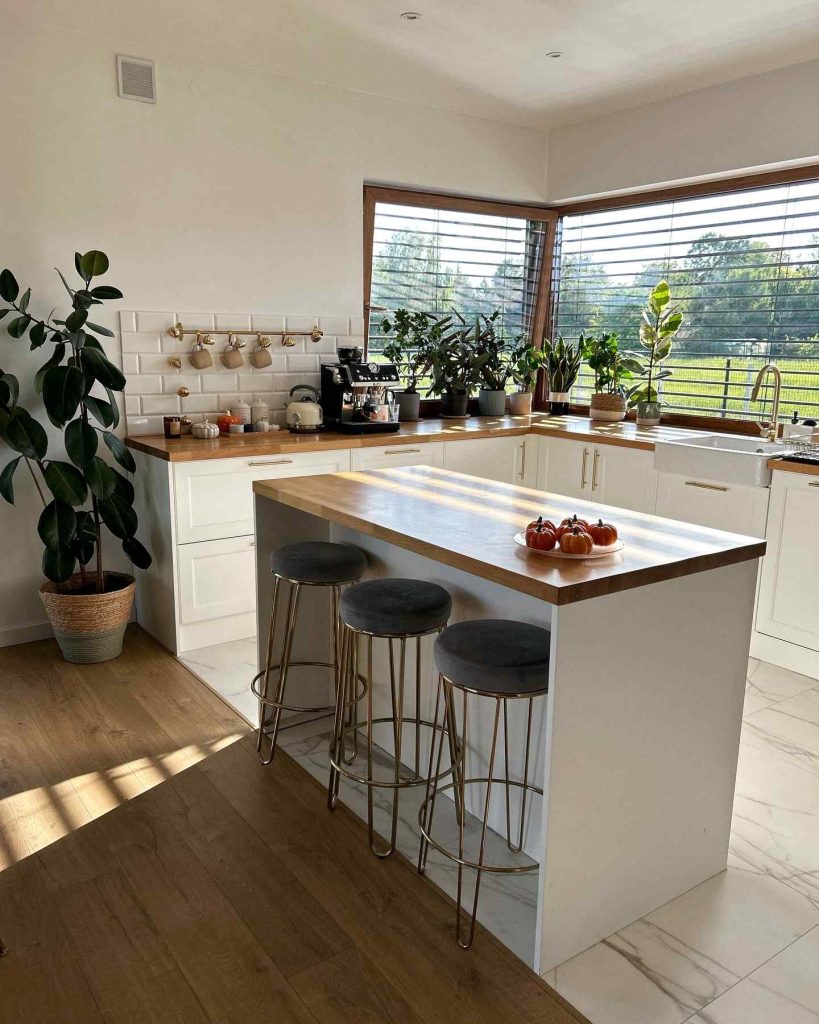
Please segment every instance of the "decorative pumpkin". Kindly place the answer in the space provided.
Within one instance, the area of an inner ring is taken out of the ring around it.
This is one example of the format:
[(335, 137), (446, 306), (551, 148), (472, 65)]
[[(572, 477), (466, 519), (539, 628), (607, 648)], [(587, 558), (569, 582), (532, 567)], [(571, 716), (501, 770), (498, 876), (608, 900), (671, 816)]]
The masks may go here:
[(615, 543), (618, 538), (618, 533), (616, 528), (611, 524), (605, 523), (600, 518), (597, 523), (590, 525), (589, 531), (595, 544), (599, 546), (609, 546)]
[(215, 423), (205, 420), (193, 424), (191, 429), (192, 437), (199, 439), (214, 439), (219, 437), (220, 431), (219, 426)]
[(563, 534), (560, 539), (560, 550), (568, 554), (586, 555), (591, 553), (593, 549), (594, 543), (590, 534), (583, 530), (579, 525), (572, 528)]
[(527, 546), (534, 549), (547, 551), (553, 549), (557, 543), (557, 538), (556, 533), (543, 522), (538, 522), (533, 529), (527, 529), (526, 534), (526, 542)]
[(556, 527), (550, 520), (544, 520), (542, 516), (541, 516), (536, 520), (531, 521), (527, 526), (525, 532), (526, 536), (531, 531), (536, 529), (541, 526), (556, 533)]
[(589, 528), (589, 524), (586, 520), (580, 519), (575, 513), (572, 517), (568, 517), (563, 519), (560, 525), (562, 527), (566, 527), (573, 528), (579, 526), (588, 532)]

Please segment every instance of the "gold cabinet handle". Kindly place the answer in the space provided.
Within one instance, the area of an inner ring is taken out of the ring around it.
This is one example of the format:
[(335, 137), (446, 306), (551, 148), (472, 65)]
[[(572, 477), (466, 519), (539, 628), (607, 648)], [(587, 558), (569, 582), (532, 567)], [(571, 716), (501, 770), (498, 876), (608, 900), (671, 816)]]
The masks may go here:
[(422, 449), (418, 448), (398, 448), (400, 449), (386, 450), (384, 451), (384, 455), (396, 455), (412, 453), (420, 453)]
[(279, 458), (281, 459), (259, 460), (252, 460), (248, 462), (248, 467), (254, 467), (271, 465), (292, 464), (293, 460), (288, 458)]
[(586, 484), (586, 469), (588, 454), (588, 449), (584, 448), (583, 452), (583, 456), (581, 468), (581, 491), (585, 490)]
[(819, 487), (819, 481), (812, 481), (808, 483), (809, 488), (810, 487)]
[(684, 485), (694, 487), (721, 492), (727, 492), (731, 489), (729, 487), (720, 485), (695, 481), (686, 480)]
[(599, 450), (595, 449), (593, 458), (592, 479), (591, 488), (593, 492), (597, 487), (597, 475), (598, 461), (600, 457)]

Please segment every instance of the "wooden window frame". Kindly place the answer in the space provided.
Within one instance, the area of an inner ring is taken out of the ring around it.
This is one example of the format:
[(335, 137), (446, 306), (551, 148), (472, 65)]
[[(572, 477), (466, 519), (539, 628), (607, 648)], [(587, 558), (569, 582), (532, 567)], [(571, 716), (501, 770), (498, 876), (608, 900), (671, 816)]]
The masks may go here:
[[(704, 197), (819, 179), (819, 163), (811, 163), (789, 167), (706, 180), (695, 183), (626, 192), (603, 197), (553, 204), (558, 216), (557, 235), (564, 216), (623, 209), (679, 199)], [(672, 425), (713, 430), (718, 427), (720, 432), (758, 436), (759, 430), (754, 421), (707, 416), (663, 412), (663, 422)], [(535, 398), (534, 408), (543, 411), (548, 405), (545, 379), (542, 374)], [(551, 296), (549, 315), (549, 332), (553, 334), (556, 311), (556, 294)], [(572, 404), (569, 409), (573, 414), (588, 415), (589, 405)], [(554, 291), (554, 274), (556, 269), (554, 264), (551, 269), (550, 292)], [(629, 412), (628, 419), (634, 419), (634, 412)], [(554, 245), (551, 258), (554, 263)]]
[[(555, 206), (544, 206), (470, 197), (445, 193), (424, 191), (365, 183), (363, 190), (363, 281), (364, 348), (366, 357), (369, 341), (370, 315), (372, 311), (370, 304), (375, 214), (376, 202), (436, 209), (442, 208), (462, 212), (524, 218), (542, 222), (547, 226), (540, 276), (537, 286), (532, 332), (534, 345), (541, 347), (546, 328), (551, 319), (552, 296), (551, 289), (555, 240), (560, 212)], [(437, 415), (440, 408), (440, 399), (422, 399), (422, 411), (429, 416)], [(535, 392), (535, 403), (545, 387), (540, 373)], [(477, 399), (473, 399), (470, 411), (477, 411)]]

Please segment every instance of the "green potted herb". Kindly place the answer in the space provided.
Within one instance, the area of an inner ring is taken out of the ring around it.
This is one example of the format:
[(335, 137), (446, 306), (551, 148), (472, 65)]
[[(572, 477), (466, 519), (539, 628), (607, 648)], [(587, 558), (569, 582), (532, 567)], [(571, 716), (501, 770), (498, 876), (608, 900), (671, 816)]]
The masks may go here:
[(451, 316), (437, 319), (426, 313), (420, 312), (412, 313), (404, 308), (398, 308), (391, 317), (384, 317), (381, 327), (383, 333), (391, 336), (384, 346), (383, 352), (388, 361), (395, 363), (401, 376), (406, 382), (406, 388), (396, 393), (400, 421), (405, 422), (417, 421), (420, 417), (420, 394), (418, 390), (419, 381), (429, 372), (432, 348), (440, 343), (444, 331), (451, 322)]
[(538, 372), (545, 363), (545, 354), (542, 349), (538, 349), (528, 340), (524, 336), (520, 336), (510, 356), (511, 373), (512, 379), (518, 390), (510, 395), (509, 402), (511, 415), (530, 415), (532, 411), (533, 392)]
[[(125, 554), (137, 568), (148, 568), (152, 557), (136, 537), (138, 523), (134, 507), (134, 486), (125, 474), (135, 472), (134, 458), (121, 439), (112, 432), (120, 420), (115, 392), (122, 392), (126, 378), (106, 356), (99, 337), (114, 337), (111, 331), (88, 320), (91, 309), (106, 300), (122, 298), (121, 292), (112, 286), (91, 284), (107, 271), (109, 263), (103, 252), (75, 253), (75, 267), (81, 281), (75, 289), (60, 275), (73, 307), (64, 319), (39, 319), (29, 312), (31, 288), (22, 292), (10, 269), (0, 272), (1, 319), (12, 314), (5, 327), (12, 339), (27, 337), (32, 351), (48, 346), (49, 356), (33, 376), (33, 386), (52, 425), (60, 431), (68, 461), (50, 456), (48, 435), (40, 422), (19, 403), (20, 387), (17, 377), (0, 371), (0, 438), (15, 454), (0, 472), (0, 496), (13, 505), (15, 474), (22, 464), (32, 477), (43, 506), (36, 529), (43, 544), (42, 570), (47, 579), (39, 591), (65, 660), (76, 662), (100, 662), (117, 656), (121, 651), (124, 632), (131, 613), (136, 583), (131, 575), (105, 570), (103, 556), (103, 525), (120, 543)], [(100, 440), (124, 474), (99, 456)]]
[(570, 390), (577, 378), (582, 360), (582, 348), (580, 344), (574, 346), (559, 336), (556, 342), (544, 338), (543, 346), (545, 366), (548, 373), (550, 412), (555, 415), (566, 415), (569, 410)]
[(666, 281), (661, 281), (650, 291), (648, 305), (643, 309), (639, 335), (640, 342), (645, 351), (638, 354), (632, 354), (624, 361), (639, 381), (628, 393), (629, 406), (636, 407), (638, 426), (657, 426), (661, 417), (661, 404), (657, 384), (673, 375), (671, 369), (661, 366), (670, 354), (674, 337), (680, 329), (684, 316), (677, 308), (669, 308), (670, 290)]
[(481, 315), (482, 327), (476, 330), (475, 346), (477, 355), (485, 358), (481, 370), (481, 379), (478, 400), (480, 414), (486, 416), (501, 416), (505, 414), (507, 396), (506, 387), (512, 372), (507, 341), (500, 323), (501, 311), (497, 308), (490, 316)]
[(616, 422), (624, 419), (627, 411), (627, 403), (624, 382), (632, 377), (632, 373), (627, 364), (628, 360), (619, 353), (617, 334), (604, 332), (598, 335), (580, 336), (583, 356), (594, 375), (594, 389), (590, 403), (590, 419), (599, 421)]
[(431, 383), (427, 393), (441, 397), (441, 415), (445, 418), (465, 418), (468, 413), (468, 401), (474, 389), (482, 380), (482, 368), (488, 357), (484, 354), (479, 354), (476, 349), (476, 339), (481, 336), (481, 325), (479, 316), (470, 326), (461, 315), (455, 311), (454, 315), (461, 325), (449, 333), (442, 332), (442, 337), (429, 349), (429, 372)]

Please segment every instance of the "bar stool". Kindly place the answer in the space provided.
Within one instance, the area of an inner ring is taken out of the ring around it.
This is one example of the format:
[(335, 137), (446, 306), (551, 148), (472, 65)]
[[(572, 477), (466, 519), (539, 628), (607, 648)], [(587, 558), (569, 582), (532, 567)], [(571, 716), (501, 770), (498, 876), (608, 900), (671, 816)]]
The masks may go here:
[[(338, 614), (342, 586), (359, 580), (366, 569), (367, 561), (363, 552), (351, 545), (322, 541), (306, 541), (282, 545), (274, 550), (270, 559), (274, 582), (265, 666), (252, 680), (251, 690), (259, 699), (259, 724), (256, 747), (261, 763), (268, 766), (274, 757), (282, 710), (311, 713), (333, 712), (336, 702), (329, 706), (307, 707), (284, 703), (289, 670), (295, 667), (325, 667), (333, 670), (334, 693), (338, 688), (339, 648)], [(302, 587), (332, 587), (331, 608), (331, 626), (333, 661), (292, 660), (292, 651)], [(280, 662), (272, 664), (276, 629), (276, 620), (280, 594), (284, 583), (290, 584)], [(269, 738), (270, 745), (268, 754), (263, 753), (267, 707), (272, 709)], [(270, 676), (277, 671), (274, 695), (270, 697)]]
[[(538, 864), (505, 865), (485, 862), (486, 844), (493, 783), (505, 787), (506, 844), (513, 855), (521, 852), (524, 843), (528, 794), (542, 794), (542, 789), (529, 782), (529, 766), (534, 698), (548, 693), (550, 634), (547, 629), (512, 620), (488, 619), (460, 622), (446, 628), (435, 641), (434, 654), (439, 674), (439, 699), (436, 704), (436, 725), (439, 705), (449, 713), (448, 727), (452, 731), (457, 754), (451, 783), (439, 785), (444, 735), (436, 731), (437, 745), (430, 752), (427, 793), (419, 811), (421, 838), (417, 872), (424, 874), (430, 845), (458, 865), (456, 912), (456, 936), (460, 948), (469, 948), (473, 942), (482, 872), (518, 874), (538, 869)], [(490, 751), (486, 776), (467, 777), (466, 755), (469, 740), (469, 696), (495, 699)], [(510, 778), (509, 753), (508, 701), (528, 700), (522, 781)], [(433, 838), (432, 831), (437, 794), (454, 789), (458, 836), (457, 854)], [(486, 785), (477, 861), (464, 856), (464, 828), (468, 786)], [(471, 913), (464, 914), (462, 898), (464, 866), (477, 870)], [(505, 770), (503, 778), (494, 775), (502, 711)], [(520, 790), (520, 820), (513, 840), (510, 792), (514, 789)], [(460, 692), (462, 731), (458, 739), (454, 691)]]
[(0, 937), (0, 957), (7, 955), (8, 949), (3, 943), (2, 939)]
[[(338, 689), (333, 737), (330, 749), (330, 774), (328, 786), (328, 809), (336, 807), (341, 776), (366, 786), (368, 807), (368, 839), (371, 851), (380, 858), (389, 857), (396, 849), (400, 790), (428, 782), (421, 763), (421, 728), (436, 729), (434, 722), (423, 718), (421, 712), (421, 639), (440, 632), (446, 624), (451, 610), (451, 597), (444, 588), (431, 582), (413, 579), (392, 578), (365, 581), (345, 590), (340, 602), (341, 638), (341, 681)], [(377, 639), (386, 640), (388, 646), (391, 715), (378, 717), (373, 716), (373, 642)], [(394, 768), (390, 779), (375, 778), (373, 726), (391, 724)], [(377, 843), (374, 827), (374, 793), (376, 789), (391, 790), (393, 795), (390, 839), (386, 846)], [(406, 681), (407, 642), (415, 639), (414, 693), (407, 693)], [(364, 774), (354, 768), (357, 736), (365, 729), (366, 733), (366, 770)], [(403, 766), (405, 725), (414, 726), (414, 743), (409, 753), (413, 767)], [(366, 720), (360, 723), (354, 709), (366, 698)], [(404, 714), (405, 695), (414, 711), (410, 716)], [(361, 655), (362, 637), (366, 648), (366, 660)], [(355, 744), (351, 753), (347, 747), (348, 738)]]

